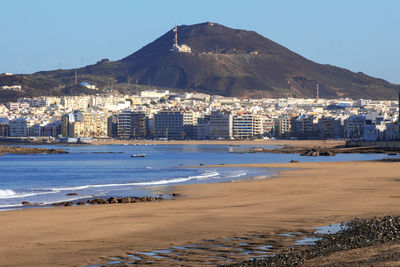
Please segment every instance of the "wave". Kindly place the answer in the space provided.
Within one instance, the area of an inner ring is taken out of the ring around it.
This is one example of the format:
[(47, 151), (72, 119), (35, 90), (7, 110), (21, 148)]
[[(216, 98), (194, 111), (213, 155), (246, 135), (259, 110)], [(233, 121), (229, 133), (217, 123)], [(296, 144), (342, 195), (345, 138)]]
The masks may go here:
[(0, 198), (5, 197), (7, 197), (15, 195), (16, 193), (15, 191), (8, 189), (4, 189), (6, 190), (0, 190)]
[(57, 193), (60, 191), (54, 189), (43, 192), (28, 192), (16, 193), (15, 191), (8, 189), (4, 189), (6, 190), (0, 190), (0, 199), (23, 198), (39, 195), (41, 195)]
[(58, 192), (61, 191), (69, 191), (86, 189), (91, 188), (111, 187), (124, 186), (144, 186), (159, 185), (163, 185), (173, 183), (180, 183), (195, 179), (198, 180), (209, 179), (207, 178), (215, 177), (221, 175), (217, 172), (216, 171), (212, 172), (204, 172), (203, 174), (194, 176), (184, 177), (169, 179), (150, 181), (142, 182), (124, 183), (102, 184), (96, 184), (77, 186), (73, 187), (51, 188), (45, 188), (45, 190), (53, 190)]
[(228, 178), (236, 178), (247, 175), (247, 171), (243, 170), (244, 171), (238, 171), (235, 173), (227, 177)]
[[(13, 190), (7, 189), (0, 190), (0, 199), (23, 198), (30, 197), (38, 195), (42, 195), (59, 193), (63, 191), (71, 191), (88, 189), (93, 188), (119, 187), (132, 186), (152, 186), (172, 184), (181, 183), (187, 182), (191, 180), (204, 180), (213, 178), (234, 178), (244, 176), (248, 173), (243, 170), (230, 174), (226, 174), (222, 177), (220, 173), (216, 171), (205, 171), (198, 175), (191, 176), (185, 177), (180, 177), (169, 179), (146, 181), (141, 182), (123, 183), (97, 184), (93, 184), (77, 186), (66, 187), (52, 188), (44, 188), (36, 189), (37, 191), (17, 193)], [(72, 200), (74, 199), (69, 198), (64, 201)], [(76, 198), (84, 198), (83, 196), (79, 196)], [(49, 203), (42, 203), (45, 204), (50, 204), (55, 202), (51, 202)], [(56, 201), (60, 203), (60, 200)]]
[(14, 208), (21, 207), (24, 205), (20, 204), (7, 204), (3, 205), (0, 205), (0, 209), (2, 209), (2, 210), (6, 208)]

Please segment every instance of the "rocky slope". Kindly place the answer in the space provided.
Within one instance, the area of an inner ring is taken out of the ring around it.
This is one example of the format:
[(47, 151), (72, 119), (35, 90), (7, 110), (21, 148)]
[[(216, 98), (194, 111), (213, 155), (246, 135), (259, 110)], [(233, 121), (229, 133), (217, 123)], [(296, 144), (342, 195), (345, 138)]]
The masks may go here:
[[(203, 23), (194, 25), (184, 25), (178, 27), (178, 45), (186, 44), (191, 47), (192, 53), (171, 52), (174, 37), (174, 33), (172, 29), (151, 43), (145, 46), (136, 52), (120, 60), (114, 61), (103, 60), (95, 64), (78, 69), (79, 80), (94, 83), (101, 88), (109, 88), (111, 83), (116, 88), (128, 90), (128, 78), (130, 84), (146, 85), (150, 84), (155, 86), (199, 91), (211, 94), (218, 94), (226, 96), (269, 97), (315, 97), (318, 83), (320, 97), (333, 98), (345, 96), (356, 98), (387, 99), (395, 99), (400, 86), (360, 73), (355, 73), (345, 69), (313, 62), (254, 32), (229, 28), (215, 23)], [(51, 88), (53, 95), (66, 93), (61, 88), (74, 84), (75, 70), (58, 70), (54, 71), (40, 72), (31, 75), (23, 75), (24, 81), (14, 81), (26, 84), (25, 93), (31, 95), (49, 94)], [(4, 77), (0, 77), (0, 85), (8, 85)]]

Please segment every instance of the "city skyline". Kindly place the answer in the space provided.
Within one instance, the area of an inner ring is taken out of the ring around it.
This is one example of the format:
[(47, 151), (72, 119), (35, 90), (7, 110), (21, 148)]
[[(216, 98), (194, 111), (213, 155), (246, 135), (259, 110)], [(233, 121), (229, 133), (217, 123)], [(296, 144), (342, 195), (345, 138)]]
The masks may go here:
[(393, 31), (400, 21), (396, 13), (400, 4), (395, 1), (385, 1), (377, 3), (372, 1), (353, 1), (349, 3), (342, 1), (328, 2), (310, 1), (299, 3), (288, 1), (278, 3), (254, 1), (252, 5), (222, 1), (215, 3), (208, 1), (200, 3), (186, 3), (182, 1), (157, 2), (145, 3), (129, 1), (119, 1), (117, 5), (102, 1), (87, 1), (83, 3), (75, 1), (53, 3), (52, 1), (43, 0), (34, 2), (24, 1), (3, 1), (3, 8), (7, 11), (0, 19), (0, 27), (7, 40), (0, 45), (4, 52), (0, 56), (0, 72), (29, 73), (46, 70), (75, 68), (95, 63), (103, 58), (118, 60), (131, 54), (154, 40), (169, 30), (176, 24), (193, 24), (210, 21), (235, 28), (254, 31), (317, 63), (335, 65), (356, 72), (361, 72), (399, 84), (400, 53), (397, 49), (400, 39)]

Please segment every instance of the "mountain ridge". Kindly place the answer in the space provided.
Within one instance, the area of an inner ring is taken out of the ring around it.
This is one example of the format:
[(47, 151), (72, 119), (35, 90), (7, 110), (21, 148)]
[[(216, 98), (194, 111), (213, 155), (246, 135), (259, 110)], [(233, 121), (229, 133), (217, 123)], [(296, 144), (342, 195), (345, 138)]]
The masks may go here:
[[(191, 49), (191, 53), (175, 52), (171, 51), (174, 43), (174, 30), (172, 29), (130, 55), (115, 61), (102, 60), (94, 64), (77, 69), (79, 80), (94, 83), (101, 88), (108, 88), (111, 82), (117, 88), (125, 92), (131, 91), (127, 88), (128, 80), (131, 84), (137, 82), (143, 86), (149, 84), (161, 87), (176, 88), (182, 90), (195, 91), (226, 96), (253, 97), (315, 97), (317, 85), (319, 89), (319, 96), (327, 98), (337, 98), (349, 95), (355, 98), (390, 99), (396, 99), (400, 87), (378, 78), (374, 78), (363, 73), (357, 73), (341, 68), (327, 64), (320, 64), (307, 59), (302, 56), (255, 32), (230, 28), (216, 23), (207, 22), (198, 24), (177, 26), (178, 45), (188, 45)], [(39, 72), (32, 74), (28, 79), (46, 81), (47, 86), (52, 86), (53, 94), (62, 94), (62, 88), (73, 85), (75, 78), (75, 69)], [(34, 95), (46, 92), (46, 88), (36, 88), (32, 84), (30, 92)], [(4, 82), (0, 76), (0, 87)]]

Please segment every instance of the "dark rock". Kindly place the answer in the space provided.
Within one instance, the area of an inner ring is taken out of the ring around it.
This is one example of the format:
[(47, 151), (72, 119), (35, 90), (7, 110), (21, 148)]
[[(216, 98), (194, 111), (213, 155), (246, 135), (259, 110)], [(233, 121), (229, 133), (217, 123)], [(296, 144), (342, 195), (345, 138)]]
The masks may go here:
[(110, 197), (107, 201), (108, 203), (113, 204), (118, 203), (118, 198), (114, 197)]
[(65, 195), (67, 196), (74, 196), (79, 195), (77, 193), (73, 192), (74, 193), (69, 193)]
[(177, 193), (172, 193), (171, 196), (174, 197), (178, 197), (182, 195), (183, 194)]
[(86, 203), (82, 201), (78, 202), (77, 201), (76, 205), (86, 205)]
[[(288, 252), (279, 253), (274, 256), (261, 259), (248, 260), (237, 263), (225, 265), (226, 266), (297, 266), (302, 265), (305, 261), (322, 256), (327, 256), (333, 253), (345, 250), (350, 250), (383, 244), (394, 241), (400, 241), (400, 217), (386, 216), (382, 218), (357, 219), (345, 224), (346, 228), (334, 234), (323, 235), (319, 241), (314, 245), (304, 246), (293, 249)], [(393, 259), (400, 258), (400, 255), (392, 255), (388, 258)], [(367, 266), (364, 261), (360, 266)], [(341, 266), (340, 264), (334, 266)]]
[(97, 198), (89, 200), (88, 199), (87, 203), (92, 204), (106, 204), (108, 203), (105, 199), (101, 198)]
[(59, 202), (57, 203), (52, 203), (51, 206), (64, 206), (66, 202)]
[(295, 160), (291, 160), (290, 163), (299, 163), (301, 161)]
[(302, 156), (319, 156), (319, 151), (313, 148), (314, 149), (307, 150), (300, 154)]
[(24, 206), (29, 206), (33, 205), (33, 204), (27, 201), (22, 201), (21, 205), (22, 204)]
[(120, 203), (131, 203), (131, 198), (129, 197), (125, 197), (120, 199)]
[(323, 151), (318, 154), (321, 156), (334, 156), (337, 154), (335, 152), (331, 151)]
[(72, 202), (66, 202), (65, 201), (64, 206), (72, 206)]

